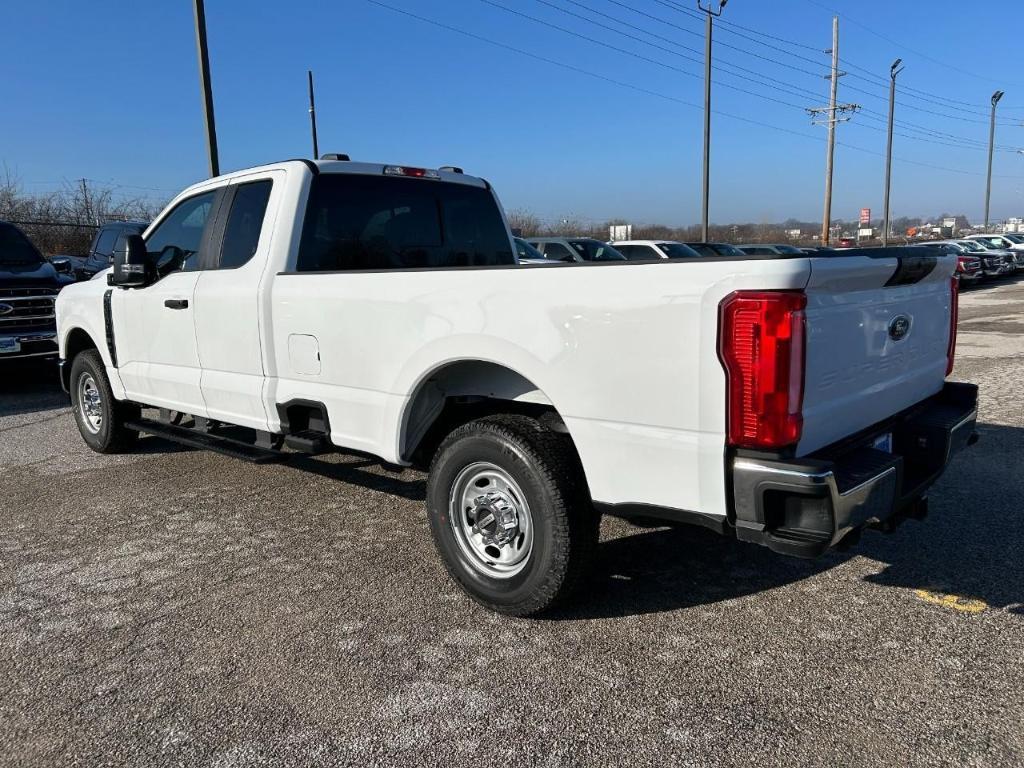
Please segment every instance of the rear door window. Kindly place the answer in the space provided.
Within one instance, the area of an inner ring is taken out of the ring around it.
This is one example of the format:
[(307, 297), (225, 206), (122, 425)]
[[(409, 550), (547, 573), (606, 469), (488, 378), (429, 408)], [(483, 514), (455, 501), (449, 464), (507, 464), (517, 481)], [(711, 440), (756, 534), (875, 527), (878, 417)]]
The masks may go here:
[(297, 271), (335, 271), (462, 267), (515, 264), (509, 237), (494, 197), (487, 188), (424, 179), (346, 174), (322, 174), (314, 179), (306, 214), (297, 263)]
[(269, 179), (237, 185), (235, 189), (230, 211), (225, 226), (224, 240), (219, 265), (220, 269), (231, 269), (239, 267), (248, 262), (256, 252), (273, 181)]

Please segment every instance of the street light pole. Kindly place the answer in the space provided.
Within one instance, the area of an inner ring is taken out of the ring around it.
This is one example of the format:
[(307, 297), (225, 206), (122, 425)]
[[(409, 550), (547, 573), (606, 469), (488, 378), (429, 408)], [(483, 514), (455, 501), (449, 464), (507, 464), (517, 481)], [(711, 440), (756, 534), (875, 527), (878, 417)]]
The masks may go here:
[(882, 241), (884, 247), (888, 245), (890, 229), (890, 203), (891, 171), (894, 113), (896, 76), (903, 70), (901, 59), (897, 59), (892, 65), (890, 70), (891, 80), (889, 97), (888, 130), (885, 181), (884, 204), (884, 215)]
[(992, 168), (994, 145), (996, 106), (1004, 94), (1004, 92), (996, 90), (991, 99), (991, 111), (990, 134), (987, 175), (984, 215), (984, 226), (987, 232), (989, 224)]
[(202, 90), (204, 115), (208, 147), (209, 170), (211, 178), (219, 175), (219, 163), (210, 72), (207, 44), (204, 0), (193, 0), (197, 49), (201, 90)]
[(713, 18), (721, 16), (728, 0), (718, 0), (718, 11), (714, 11), (714, 0), (709, 0), (706, 7), (702, 4), (701, 0), (697, 0), (697, 7), (706, 14), (705, 75), (704, 132), (703, 157), (702, 216), (702, 242), (709, 242), (709, 191), (710, 157), (711, 101), (711, 66)]

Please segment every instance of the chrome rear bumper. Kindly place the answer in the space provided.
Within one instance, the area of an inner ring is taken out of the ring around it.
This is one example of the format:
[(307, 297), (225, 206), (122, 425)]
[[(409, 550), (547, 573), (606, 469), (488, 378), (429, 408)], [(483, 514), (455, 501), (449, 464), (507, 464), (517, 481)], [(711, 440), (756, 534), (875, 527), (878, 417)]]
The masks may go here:
[[(752, 454), (732, 457), (732, 480), (734, 521), (737, 538), (765, 545), (775, 551), (798, 556), (815, 557), (833, 546), (852, 543), (864, 527), (890, 528), (906, 517), (923, 517), (926, 510), (925, 493), (946, 468), (952, 456), (976, 440), (977, 386), (969, 384), (947, 383), (941, 392), (904, 413), (858, 436), (857, 440), (834, 446), (802, 459), (782, 459)], [(875, 437), (891, 432), (893, 449), (892, 453), (871, 447)]]

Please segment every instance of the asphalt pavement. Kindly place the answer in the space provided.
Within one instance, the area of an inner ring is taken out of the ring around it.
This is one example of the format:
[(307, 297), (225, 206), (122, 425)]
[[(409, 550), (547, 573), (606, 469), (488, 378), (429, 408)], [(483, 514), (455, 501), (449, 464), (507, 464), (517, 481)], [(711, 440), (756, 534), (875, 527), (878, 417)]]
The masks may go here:
[(393, 472), (364, 458), (339, 455), (262, 467), (145, 438), (132, 456), (102, 457), (85, 448), (50, 367), (0, 367), (0, 764), (15, 766), (95, 765), (610, 766), (760, 765), (1013, 766), (1024, 764), (1024, 355), (1024, 279), (965, 291), (955, 378), (981, 384), (980, 442), (960, 456), (931, 493), (931, 515), (887, 535), (867, 531), (856, 549), (810, 561), (791, 559), (699, 529), (643, 529), (605, 519), (598, 565), (585, 593), (563, 613), (537, 621), (494, 616), (465, 598), (448, 579), (433, 549), (423, 508), (424, 476), (413, 471)]

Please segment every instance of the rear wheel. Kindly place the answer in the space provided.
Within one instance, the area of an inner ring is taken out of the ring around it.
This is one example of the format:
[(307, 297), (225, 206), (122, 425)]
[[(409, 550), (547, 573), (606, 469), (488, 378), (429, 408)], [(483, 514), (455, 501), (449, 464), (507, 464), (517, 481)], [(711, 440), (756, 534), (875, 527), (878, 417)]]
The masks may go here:
[(516, 616), (532, 615), (554, 606), (572, 593), (592, 560), (598, 538), (599, 516), (591, 505), (577, 457), (567, 437), (551, 431), (532, 418), (504, 414), (473, 421), (453, 431), (442, 443), (432, 464), (427, 486), (427, 506), (433, 538), (449, 573), (472, 598), (494, 610)]
[(131, 451), (138, 437), (138, 432), (124, 428), (125, 422), (139, 416), (138, 406), (119, 402), (114, 398), (102, 359), (96, 350), (86, 350), (75, 357), (72, 363), (69, 386), (75, 416), (81, 435), (90, 448), (100, 453), (119, 453)]

